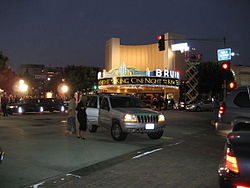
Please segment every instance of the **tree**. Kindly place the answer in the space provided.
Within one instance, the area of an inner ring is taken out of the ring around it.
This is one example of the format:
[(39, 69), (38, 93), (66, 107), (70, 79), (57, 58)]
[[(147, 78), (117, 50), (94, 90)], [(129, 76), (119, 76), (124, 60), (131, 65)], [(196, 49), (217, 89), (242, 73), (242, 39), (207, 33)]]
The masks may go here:
[(3, 55), (3, 54), (0, 50), (0, 68), (1, 72), (3, 70), (9, 69), (8, 64), (8, 62), (9, 58), (7, 56)]
[(7, 93), (11, 93), (13, 92), (13, 88), (14, 84), (17, 80), (17, 75), (11, 69), (8, 65), (9, 58), (6, 56), (1, 52), (0, 53), (0, 88), (7, 92)]
[(100, 70), (100, 68), (96, 67), (92, 67), (76, 66), (72, 65), (70, 66), (65, 67), (64, 72), (64, 77), (66, 80), (71, 86), (73, 91), (84, 91), (93, 89), (93, 85), (97, 85), (97, 74)]
[(232, 74), (231, 70), (226, 70), (222, 69), (221, 64), (220, 62), (215, 62), (209, 61), (211, 62), (201, 62), (198, 67), (199, 71), (198, 78), (199, 76), (199, 82), (198, 89), (200, 94), (206, 94), (212, 96), (218, 96), (218, 94), (222, 97), (224, 80), (228, 83), (234, 80), (233, 74)]

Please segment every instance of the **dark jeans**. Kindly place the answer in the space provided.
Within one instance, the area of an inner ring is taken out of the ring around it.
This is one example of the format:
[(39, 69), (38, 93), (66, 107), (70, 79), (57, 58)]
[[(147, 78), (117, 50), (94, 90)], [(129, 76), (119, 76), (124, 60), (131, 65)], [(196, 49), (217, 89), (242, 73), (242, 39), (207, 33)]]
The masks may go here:
[(76, 126), (75, 117), (68, 117), (67, 120), (67, 129), (66, 127), (67, 130), (73, 132), (71, 133), (76, 134)]
[(2, 105), (1, 108), (2, 108), (3, 116), (8, 116), (6, 105)]

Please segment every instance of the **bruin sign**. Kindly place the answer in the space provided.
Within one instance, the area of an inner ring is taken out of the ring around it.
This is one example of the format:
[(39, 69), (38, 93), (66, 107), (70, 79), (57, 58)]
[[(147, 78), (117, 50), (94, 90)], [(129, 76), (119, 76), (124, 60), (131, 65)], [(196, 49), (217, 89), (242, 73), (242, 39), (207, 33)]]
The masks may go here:
[(115, 77), (113, 78), (107, 78), (99, 79), (98, 84), (99, 86), (104, 85), (142, 85), (153, 85), (170, 86), (178, 86), (180, 85), (180, 81), (177, 79), (172, 78), (154, 77)]
[(172, 78), (176, 78), (179, 79), (180, 77), (179, 72), (175, 71), (168, 70), (164, 69), (166, 70), (156, 69), (155, 74), (155, 76), (162, 77)]

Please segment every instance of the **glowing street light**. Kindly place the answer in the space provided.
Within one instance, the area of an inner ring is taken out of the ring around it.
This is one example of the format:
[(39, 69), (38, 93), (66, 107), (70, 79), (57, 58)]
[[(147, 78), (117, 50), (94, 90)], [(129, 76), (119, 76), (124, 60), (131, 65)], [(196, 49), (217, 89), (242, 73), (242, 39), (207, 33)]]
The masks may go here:
[(18, 88), (20, 92), (27, 92), (28, 90), (28, 86), (29, 85), (25, 84), (24, 80), (19, 80), (19, 87)]
[(51, 92), (47, 92), (46, 94), (46, 98), (52, 98), (53, 97), (53, 93)]
[(63, 93), (67, 93), (69, 89), (70, 88), (66, 85), (62, 85), (61, 88), (61, 92)]

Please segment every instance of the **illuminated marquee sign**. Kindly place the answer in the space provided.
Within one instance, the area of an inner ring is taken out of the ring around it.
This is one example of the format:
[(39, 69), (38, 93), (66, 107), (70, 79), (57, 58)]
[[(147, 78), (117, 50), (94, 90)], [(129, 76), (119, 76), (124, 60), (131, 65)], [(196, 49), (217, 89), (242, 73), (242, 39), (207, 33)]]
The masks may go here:
[(171, 78), (180, 79), (180, 76), (178, 71), (168, 70), (164, 69), (166, 70), (157, 69), (154, 71), (148, 71), (150, 70), (143, 71), (139, 71), (134, 68), (128, 68), (123, 65), (118, 69), (114, 69), (108, 72), (99, 72), (98, 75), (98, 79), (110, 77), (119, 76), (123, 77), (124, 76), (153, 76), (162, 77)]
[(170, 78), (158, 77), (145, 77), (137, 76), (139, 77), (133, 76), (129, 77), (123, 77), (105, 78), (99, 79), (98, 84), (98, 85), (102, 86), (107, 85), (149, 85), (168, 86), (173, 86), (177, 87), (181, 84), (180, 83), (179, 79)]

